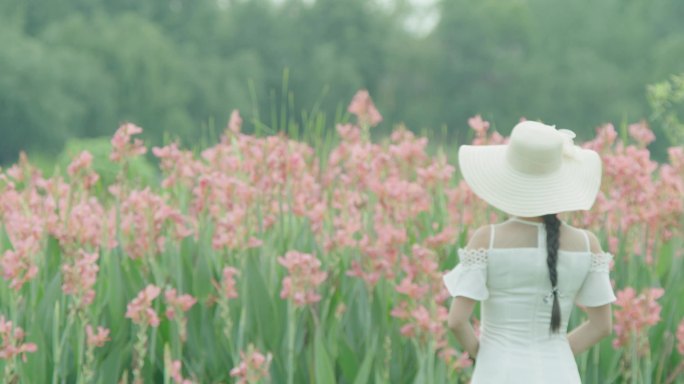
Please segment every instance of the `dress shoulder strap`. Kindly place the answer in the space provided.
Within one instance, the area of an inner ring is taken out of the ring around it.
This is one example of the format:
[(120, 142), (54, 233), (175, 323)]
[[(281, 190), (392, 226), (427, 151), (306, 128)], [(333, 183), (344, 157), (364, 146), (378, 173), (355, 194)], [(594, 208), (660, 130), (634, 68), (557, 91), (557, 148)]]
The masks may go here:
[(490, 250), (493, 249), (494, 240), (495, 230), (495, 226), (492, 224), (490, 224), (490, 235), (489, 248)]
[(581, 231), (583, 234), (584, 235), (587, 252), (591, 252), (591, 247), (589, 237), (586, 230), (581, 230)]
[(545, 227), (544, 225), (540, 225), (538, 226), (537, 227), (537, 247), (546, 251), (546, 232)]

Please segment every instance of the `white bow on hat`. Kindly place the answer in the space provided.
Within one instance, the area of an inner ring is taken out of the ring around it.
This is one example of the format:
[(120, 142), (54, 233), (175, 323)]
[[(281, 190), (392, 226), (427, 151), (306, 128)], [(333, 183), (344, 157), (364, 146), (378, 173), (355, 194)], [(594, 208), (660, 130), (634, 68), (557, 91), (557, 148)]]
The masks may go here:
[(574, 140), (573, 140), (576, 136), (575, 132), (568, 129), (557, 129), (557, 132), (560, 133), (563, 140), (563, 155), (569, 158), (574, 159), (578, 159), (579, 155), (580, 148), (574, 144)]

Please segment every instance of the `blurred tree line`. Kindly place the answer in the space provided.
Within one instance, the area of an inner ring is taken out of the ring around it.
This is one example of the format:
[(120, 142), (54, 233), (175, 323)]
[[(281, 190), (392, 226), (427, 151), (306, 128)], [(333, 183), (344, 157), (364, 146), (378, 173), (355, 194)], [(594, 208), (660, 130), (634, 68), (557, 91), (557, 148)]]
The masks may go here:
[[(558, 0), (444, 0), (437, 3), (440, 16), (436, 27), (424, 37), (406, 30), (404, 20), (414, 11), (407, 0), (393, 0), (389, 6), (367, 0), (281, 0), (163, 0), (0, 0), (0, 164), (14, 161), (20, 148), (53, 155), (59, 152), (68, 138), (110, 136), (123, 120), (143, 126), (147, 140), (160, 145), (165, 135), (180, 138), (185, 145), (195, 143), (212, 129), (221, 132), (232, 109), (239, 108), (247, 122), (258, 120), (271, 128), (282, 127), (282, 119), (296, 123), (307, 117), (302, 111), (317, 112), (326, 117), (329, 129), (358, 88), (368, 88), (385, 119), (379, 130), (390, 130), (394, 123), (404, 122), (411, 130), (447, 131), (451, 139), (465, 140), (467, 117), (480, 113), (505, 135), (521, 117), (540, 119), (577, 132), (581, 140), (592, 136), (596, 126), (606, 122), (622, 124), (654, 116), (647, 101), (646, 87), (684, 71), (684, 3), (680, 0), (578, 0), (570, 2)], [(651, 148), (660, 155), (670, 143), (657, 124), (653, 124), (658, 138)]]

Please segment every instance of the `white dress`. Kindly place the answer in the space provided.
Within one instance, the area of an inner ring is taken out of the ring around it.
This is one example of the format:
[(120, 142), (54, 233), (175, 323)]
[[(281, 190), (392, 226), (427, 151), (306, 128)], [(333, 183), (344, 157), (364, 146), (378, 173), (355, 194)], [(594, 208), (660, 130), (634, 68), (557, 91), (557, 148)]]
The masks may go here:
[(557, 263), (559, 300), (561, 311), (561, 326), (558, 334), (550, 334), (550, 323), (552, 303), (551, 286), (547, 267), (546, 234), (543, 224), (515, 218), (511, 220), (537, 225), (537, 247), (495, 248), (494, 243), (495, 225), (492, 229), (489, 249), (458, 249), (460, 263), (442, 277), (451, 296), (463, 296), (481, 301), (481, 320), (480, 343), (471, 384), (490, 384), (581, 383), (576, 362), (566, 337), (569, 317), (575, 303), (586, 307), (599, 306), (612, 302), (615, 298), (609, 277), (609, 264), (613, 256), (608, 253), (591, 253), (587, 233), (581, 230), (586, 243), (580, 251), (559, 250)]

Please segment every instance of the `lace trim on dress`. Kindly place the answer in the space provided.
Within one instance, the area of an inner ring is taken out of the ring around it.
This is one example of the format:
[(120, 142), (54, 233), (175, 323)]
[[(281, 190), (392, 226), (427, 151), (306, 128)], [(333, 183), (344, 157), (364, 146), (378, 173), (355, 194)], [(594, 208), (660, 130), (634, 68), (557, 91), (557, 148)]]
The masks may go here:
[(601, 253), (591, 253), (591, 265), (589, 271), (592, 272), (609, 272), (610, 267), (610, 263), (613, 258), (612, 254), (608, 252), (603, 252)]
[(458, 253), (460, 262), (459, 265), (461, 265), (466, 269), (475, 269), (486, 268), (488, 258), (487, 253), (487, 249), (483, 248), (471, 249), (459, 248)]

